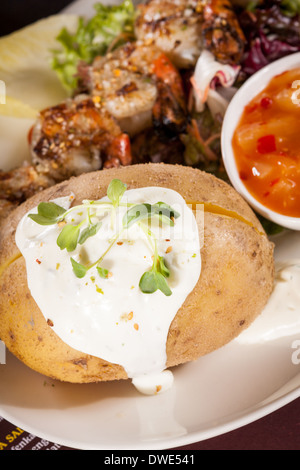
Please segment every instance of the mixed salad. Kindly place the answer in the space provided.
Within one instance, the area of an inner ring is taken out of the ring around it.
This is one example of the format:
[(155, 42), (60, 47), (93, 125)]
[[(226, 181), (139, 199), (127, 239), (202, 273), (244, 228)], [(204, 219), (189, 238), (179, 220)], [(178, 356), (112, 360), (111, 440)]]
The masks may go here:
[(97, 3), (94, 6), (96, 13), (90, 20), (84, 20), (84, 18), (79, 18), (77, 29), (75, 33), (71, 33), (64, 27), (57, 38), (62, 48), (53, 51), (52, 67), (57, 73), (65, 88), (71, 92), (76, 89), (78, 82), (77, 71), (81, 62), (91, 64), (96, 56), (105, 55), (110, 48), (115, 48), (125, 42), (134, 38), (134, 30), (135, 8), (131, 0), (126, 0), (118, 6), (107, 6)]
[[(1, 108), (9, 116), (30, 117), (32, 124), (28, 134), (29, 163), (23, 155), (22, 165), (8, 171), (0, 170), (0, 219), (35, 192), (75, 175), (113, 166), (152, 162), (188, 165), (211, 173), (229, 182), (223, 164), (220, 140), (223, 118), (229, 103), (240, 86), (254, 73), (272, 61), (300, 50), (300, 0), (269, 1), (225, 0), (204, 1), (200, 0), (150, 0), (135, 7), (132, 0), (124, 0), (120, 5), (109, 6), (98, 3), (94, 4), (95, 13), (90, 19), (71, 15), (60, 15), (50, 18), (2, 39), (1, 77), (8, 85), (7, 106)], [(262, 221), (269, 234), (280, 229), (275, 225)], [(51, 61), (52, 71), (49, 66), (49, 52)]]
[[(220, 143), (222, 120), (226, 107), (236, 90), (254, 73), (269, 63), (289, 54), (300, 51), (300, 0), (266, 1), (255, 0), (247, 2), (237, 0), (233, 2), (236, 15), (246, 40), (242, 61), (236, 66), (218, 63), (208, 54), (203, 53), (194, 70), (181, 70), (188, 98), (194, 78), (196, 88), (205, 91), (208, 86), (212, 88), (210, 93), (215, 93), (210, 102), (197, 106), (197, 97), (196, 93), (196, 106), (190, 109), (189, 124), (185, 132), (172, 137), (172, 146), (169, 139), (165, 141), (149, 130), (132, 138), (132, 147), (136, 163), (148, 161), (157, 162), (178, 163), (193, 166), (212, 173), (221, 178), (227, 180), (227, 176), (222, 163)], [(83, 64), (91, 64), (96, 57), (107, 54), (126, 42), (135, 40), (134, 25), (136, 18), (136, 9), (131, 0), (125, 0), (118, 6), (105, 6), (100, 3), (95, 4), (95, 15), (89, 20), (80, 19), (75, 33), (71, 33), (64, 27), (57, 39), (60, 45), (53, 53), (52, 67), (57, 73), (61, 81), (70, 94), (76, 94), (80, 83), (80, 71)], [(266, 230), (271, 234), (281, 229), (263, 219)], [(221, 73), (214, 75), (219, 66)], [(203, 70), (212, 72), (204, 74)]]
[(239, 21), (245, 34), (247, 42), (244, 60), (242, 64), (242, 74), (246, 77), (251, 75), (269, 63), (282, 57), (300, 50), (300, 0), (279, 0), (271, 1), (267, 0), (262, 2), (251, 2), (246, 9), (237, 9)]
[[(136, 15), (136, 10), (131, 0), (125, 0), (118, 6), (106, 6), (96, 2), (94, 6), (96, 14), (89, 20), (79, 19), (78, 27), (74, 34), (63, 28), (57, 39), (61, 47), (53, 52), (52, 67), (58, 74), (65, 87), (72, 91), (76, 88), (77, 80), (76, 76), (78, 66), (81, 61), (91, 63), (96, 56), (106, 54), (109, 49), (115, 48), (128, 40), (134, 39), (134, 23)], [(247, 2), (247, 6), (239, 6), (239, 2), (236, 2), (235, 9), (247, 41), (245, 55), (242, 65), (241, 76), (244, 79), (272, 61), (289, 54), (300, 50), (300, 0), (268, 0), (262, 1), (254, 0)]]

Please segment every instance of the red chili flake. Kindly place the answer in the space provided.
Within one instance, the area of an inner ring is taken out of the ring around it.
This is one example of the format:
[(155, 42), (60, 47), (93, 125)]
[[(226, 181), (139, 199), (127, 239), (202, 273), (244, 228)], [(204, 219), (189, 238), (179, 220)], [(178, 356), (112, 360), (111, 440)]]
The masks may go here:
[(241, 180), (246, 181), (248, 179), (248, 175), (243, 171), (242, 172), (241, 170), (239, 175)]
[(38, 259), (36, 259), (36, 262), (39, 264), (41, 264), (41, 261)]
[(267, 109), (272, 106), (273, 102), (273, 100), (272, 99), (268, 97), (264, 97), (263, 99), (262, 97), (260, 104), (262, 108)]
[(257, 151), (262, 154), (270, 153), (276, 151), (276, 143), (275, 136), (273, 135), (267, 135), (262, 137), (257, 140)]
[(270, 186), (272, 187), (277, 184), (280, 180), (280, 177), (277, 178), (272, 181), (271, 180)]

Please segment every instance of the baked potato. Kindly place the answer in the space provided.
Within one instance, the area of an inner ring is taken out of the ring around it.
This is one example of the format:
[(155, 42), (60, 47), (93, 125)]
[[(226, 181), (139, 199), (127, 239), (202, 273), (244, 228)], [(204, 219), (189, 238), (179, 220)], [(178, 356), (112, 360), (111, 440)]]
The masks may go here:
[(262, 311), (268, 300), (273, 288), (274, 274), (273, 245), (269, 240), (256, 216), (247, 204), (231, 186), (211, 175), (189, 167), (161, 164), (142, 164), (90, 173), (76, 177), (36, 194), (16, 209), (0, 226), (0, 337), (10, 351), (28, 366), (38, 372), (54, 379), (74, 383), (87, 383), (123, 379), (128, 379), (123, 367), (73, 349), (63, 342), (47, 323), (31, 295), (28, 287), (25, 262), (15, 243), (15, 234), (19, 221), (31, 209), (44, 202), (74, 193), (75, 197), (74, 204), (80, 204), (83, 199), (99, 199), (105, 196), (109, 183), (116, 178), (127, 184), (128, 189), (152, 186), (165, 187), (175, 190), (190, 204), (204, 203), (204, 236), (201, 250), (202, 260), (202, 270), (197, 284), (177, 313), (170, 326), (166, 347), (168, 368), (196, 359), (224, 346), (247, 328)]

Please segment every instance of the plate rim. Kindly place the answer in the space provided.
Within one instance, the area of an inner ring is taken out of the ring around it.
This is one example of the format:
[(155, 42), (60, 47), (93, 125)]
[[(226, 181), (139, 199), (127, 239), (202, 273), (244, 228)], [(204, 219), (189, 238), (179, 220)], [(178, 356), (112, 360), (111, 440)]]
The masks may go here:
[[(51, 443), (76, 450), (125, 450), (141, 450), (145, 451), (154, 450), (170, 450), (189, 445), (197, 444), (239, 429), (263, 418), (293, 402), (300, 398), (300, 385), (273, 400), (267, 401), (279, 391), (274, 392), (262, 401), (238, 413), (233, 419), (204, 430), (191, 432), (187, 434), (173, 438), (144, 443), (140, 441), (137, 445), (126, 445), (121, 447), (104, 445), (80, 445), (79, 441), (64, 438), (60, 439), (52, 433), (49, 434), (45, 431), (40, 431), (34, 426), (27, 425), (23, 420), (15, 421), (15, 418), (0, 407), (0, 414), (2, 418), (38, 438), (44, 439)], [(300, 372), (290, 380), (300, 377)], [(290, 381), (282, 386), (279, 390), (285, 387)]]

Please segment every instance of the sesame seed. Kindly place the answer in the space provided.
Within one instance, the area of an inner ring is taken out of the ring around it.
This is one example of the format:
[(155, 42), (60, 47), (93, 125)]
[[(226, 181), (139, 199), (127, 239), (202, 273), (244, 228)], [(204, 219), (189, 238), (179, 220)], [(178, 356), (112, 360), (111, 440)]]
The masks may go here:
[(131, 320), (133, 317), (133, 311), (131, 311), (128, 315), (127, 319), (128, 317), (128, 320)]

